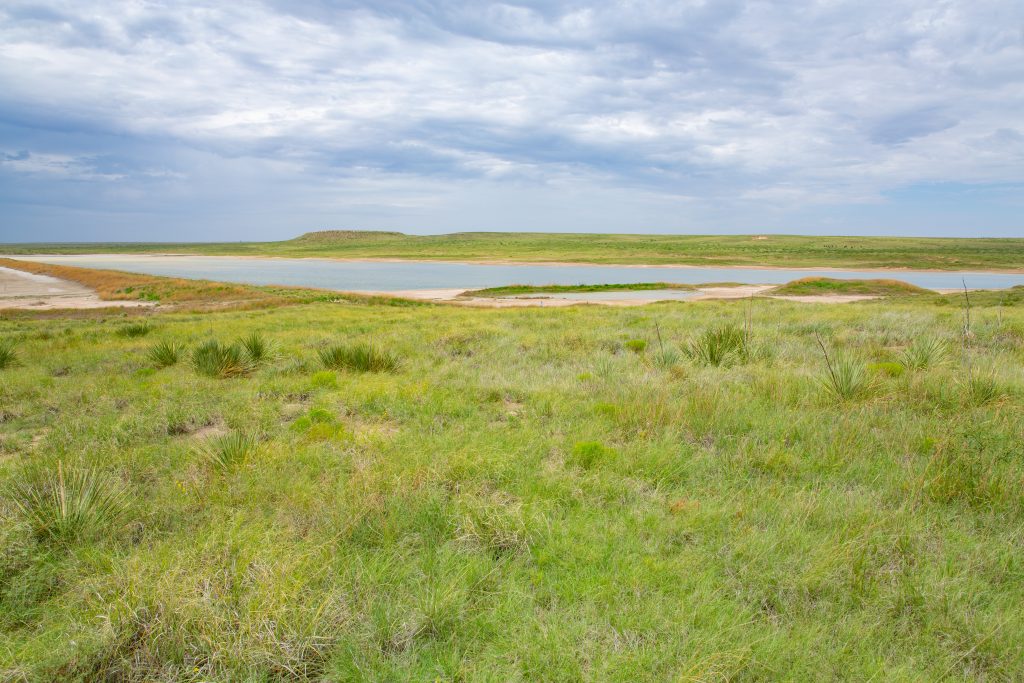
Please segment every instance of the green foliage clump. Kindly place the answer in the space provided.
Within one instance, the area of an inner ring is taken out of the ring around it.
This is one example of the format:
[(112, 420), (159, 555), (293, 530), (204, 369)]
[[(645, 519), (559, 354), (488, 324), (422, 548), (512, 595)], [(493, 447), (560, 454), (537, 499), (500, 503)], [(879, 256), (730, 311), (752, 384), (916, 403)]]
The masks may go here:
[(885, 375), (889, 377), (896, 378), (902, 376), (905, 370), (905, 366), (900, 363), (889, 361), (884, 361), (868, 364), (867, 369), (877, 374)]
[(272, 346), (257, 330), (240, 339), (239, 342), (246, 354), (250, 362), (254, 365), (259, 365), (271, 359), (274, 351)]
[(567, 458), (567, 463), (585, 470), (589, 470), (603, 463), (608, 462), (617, 457), (616, 451), (596, 441), (583, 441), (575, 444), (571, 450)]
[(324, 370), (314, 373), (311, 377), (310, 381), (312, 386), (315, 388), (324, 388), (328, 389), (337, 387), (337, 377), (334, 372), (328, 370)]
[(254, 436), (240, 431), (236, 431), (212, 439), (200, 448), (200, 455), (213, 467), (221, 471), (229, 471), (244, 464), (256, 450), (258, 442)]
[(62, 462), (58, 461), (56, 471), (39, 471), (13, 486), (11, 498), (17, 508), (27, 520), (37, 537), (48, 540), (65, 543), (91, 536), (114, 524), (122, 514), (125, 506), (125, 491), (119, 482), (97, 470), (81, 468), (74, 468), (65, 472)]
[(915, 338), (912, 342), (902, 353), (900, 357), (901, 364), (908, 370), (924, 370), (942, 364), (948, 357), (948, 347), (945, 341), (934, 336), (924, 335)]
[(337, 419), (333, 413), (322, 408), (312, 408), (306, 414), (292, 423), (291, 429), (314, 441), (324, 441), (342, 439), (348, 436), (348, 430)]
[(0, 341), (0, 369), (4, 369), (12, 366), (16, 364), (18, 360), (14, 344), (7, 341)]
[(152, 347), (148, 353), (148, 357), (154, 365), (161, 368), (175, 365), (179, 360), (184, 350), (184, 346), (179, 343), (167, 340), (163, 340)]
[(821, 384), (828, 394), (837, 399), (843, 401), (852, 400), (864, 394), (870, 386), (870, 379), (865, 363), (849, 355), (842, 354), (827, 360), (827, 371), (820, 379)]
[(624, 347), (628, 350), (634, 353), (641, 354), (646, 351), (648, 344), (646, 340), (640, 339), (630, 339), (624, 343)]
[(191, 359), (193, 368), (197, 373), (216, 378), (225, 378), (236, 377), (250, 373), (255, 367), (239, 344), (224, 345), (216, 340), (210, 340), (194, 348)]
[(327, 369), (363, 372), (396, 372), (400, 365), (400, 359), (394, 353), (367, 343), (357, 343), (349, 345), (336, 345), (318, 350), (318, 354), (321, 364)]
[(709, 329), (691, 342), (688, 350), (690, 356), (699, 362), (713, 366), (722, 366), (734, 360), (745, 360), (749, 354), (747, 333), (735, 324), (728, 324), (716, 328)]
[(134, 323), (123, 326), (117, 330), (117, 335), (129, 338), (136, 338), (144, 336), (150, 333), (153, 328), (148, 322), (143, 321), (143, 322)]

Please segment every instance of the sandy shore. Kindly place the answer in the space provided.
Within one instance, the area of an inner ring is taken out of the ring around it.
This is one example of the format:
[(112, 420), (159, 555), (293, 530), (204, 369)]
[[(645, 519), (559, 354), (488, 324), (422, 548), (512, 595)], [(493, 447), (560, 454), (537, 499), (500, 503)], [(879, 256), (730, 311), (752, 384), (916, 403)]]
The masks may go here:
[(86, 309), (116, 307), (142, 307), (155, 305), (151, 302), (133, 301), (107, 301), (100, 299), (94, 291), (80, 284), (44, 275), (30, 273), (0, 266), (0, 309), (52, 310), (57, 309)]
[[(602, 300), (598, 298), (582, 300), (563, 297), (556, 293), (547, 294), (541, 293), (501, 297), (485, 297), (463, 296), (469, 289), (398, 290), (385, 292), (360, 291), (355, 293), (376, 296), (387, 296), (440, 303), (498, 308), (513, 307), (562, 307), (583, 304), (593, 304), (617, 306), (639, 306), (669, 300), (694, 301), (720, 299), (739, 299), (762, 295), (767, 291), (773, 289), (776, 285), (744, 285), (729, 287), (706, 287), (694, 289), (693, 296), (682, 299), (669, 298), (666, 293), (678, 294), (678, 290), (650, 290), (648, 295), (626, 300), (616, 299)], [(880, 298), (872, 295), (814, 295), (810, 296), (770, 296), (766, 298), (805, 303), (846, 303)]]

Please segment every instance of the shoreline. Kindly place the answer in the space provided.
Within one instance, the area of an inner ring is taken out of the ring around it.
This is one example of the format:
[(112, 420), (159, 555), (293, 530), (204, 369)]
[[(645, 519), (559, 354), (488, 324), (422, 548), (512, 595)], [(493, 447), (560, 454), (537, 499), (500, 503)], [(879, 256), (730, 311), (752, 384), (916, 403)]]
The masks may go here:
[(38, 254), (0, 255), (4, 258), (31, 261), (44, 258), (83, 257), (90, 258), (111, 257), (112, 262), (119, 258), (222, 258), (252, 260), (276, 259), (297, 261), (302, 260), (341, 262), (346, 263), (408, 263), (470, 265), (572, 267), (640, 268), (661, 269), (798, 271), (848, 273), (852, 272), (877, 273), (928, 273), (953, 275), (960, 274), (986, 274), (1019, 275), (1024, 274), (1024, 268), (1014, 269), (995, 269), (951, 270), (930, 268), (888, 267), (791, 266), (723, 264), (719, 265), (619, 263), (605, 263), (558, 261), (529, 261), (494, 259), (475, 260), (384, 257), (293, 256), (258, 254), (201, 254), (166, 252), (124, 253), (100, 252), (96, 253), (62, 254)]

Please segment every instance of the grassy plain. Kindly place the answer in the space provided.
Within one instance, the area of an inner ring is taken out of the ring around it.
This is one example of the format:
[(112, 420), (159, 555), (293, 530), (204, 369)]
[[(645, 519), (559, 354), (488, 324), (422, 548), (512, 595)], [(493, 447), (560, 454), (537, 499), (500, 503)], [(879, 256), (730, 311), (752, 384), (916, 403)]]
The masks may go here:
[[(533, 681), (1024, 680), (1024, 462), (1024, 309), (1020, 297), (977, 296), (967, 338), (957, 298), (927, 296), (836, 306), (810, 306), (771, 300), (664, 303), (639, 308), (477, 309), (449, 306), (392, 306), (360, 299), (288, 300), (258, 310), (160, 311), (144, 316), (108, 312), (72, 317), (7, 314), (0, 323), (0, 421), (0, 681), (513, 680)], [(840, 378), (827, 368), (819, 336)], [(703, 344), (727, 340), (713, 355)]]
[(715, 236), (687, 235), (626, 235), (546, 233), (461, 233), (427, 236), (407, 235), (395, 232), (349, 231), (322, 231), (279, 242), (119, 244), (0, 244), (0, 254), (59, 253), (167, 253), (266, 256), (549, 262), (566, 262), (612, 264), (678, 264), (716, 266), (731, 265), (796, 267), (903, 268), (951, 270), (1024, 270), (1024, 239), (968, 239), (877, 237), (831, 237), (775, 235)]

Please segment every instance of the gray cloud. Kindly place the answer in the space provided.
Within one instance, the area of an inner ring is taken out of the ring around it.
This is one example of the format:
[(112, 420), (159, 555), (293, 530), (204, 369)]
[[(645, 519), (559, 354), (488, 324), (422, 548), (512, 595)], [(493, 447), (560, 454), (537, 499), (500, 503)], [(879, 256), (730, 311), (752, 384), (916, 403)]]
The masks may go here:
[[(905, 188), (931, 183), (1024, 185), (1024, 150), (1016, 136), (1024, 101), (1024, 6), (1012, 0), (765, 4), (752, 2), (456, 2), (452, 0), (235, 4), (155, 2), (120, 6), (82, 0), (13, 4), (0, 9), (0, 151), (0, 200), (17, 231), (60, 222), (19, 208), (60, 197), (60, 205), (108, 216), (143, 216), (154, 225), (168, 224), (186, 206), (197, 222), (229, 230), (218, 216), (260, 204), (260, 234), (282, 234), (311, 227), (301, 221), (440, 231), (471, 222), (478, 228), (513, 228), (517, 222), (552, 229), (680, 230), (755, 230), (766, 215), (784, 228), (816, 229), (822, 210), (892, 204)], [(993, 204), (997, 232), (1020, 226)], [(895, 225), (911, 207), (895, 207), (886, 220)], [(97, 185), (92, 193), (68, 191), (67, 183)], [(287, 225), (269, 222), (277, 215), (295, 216)]]

